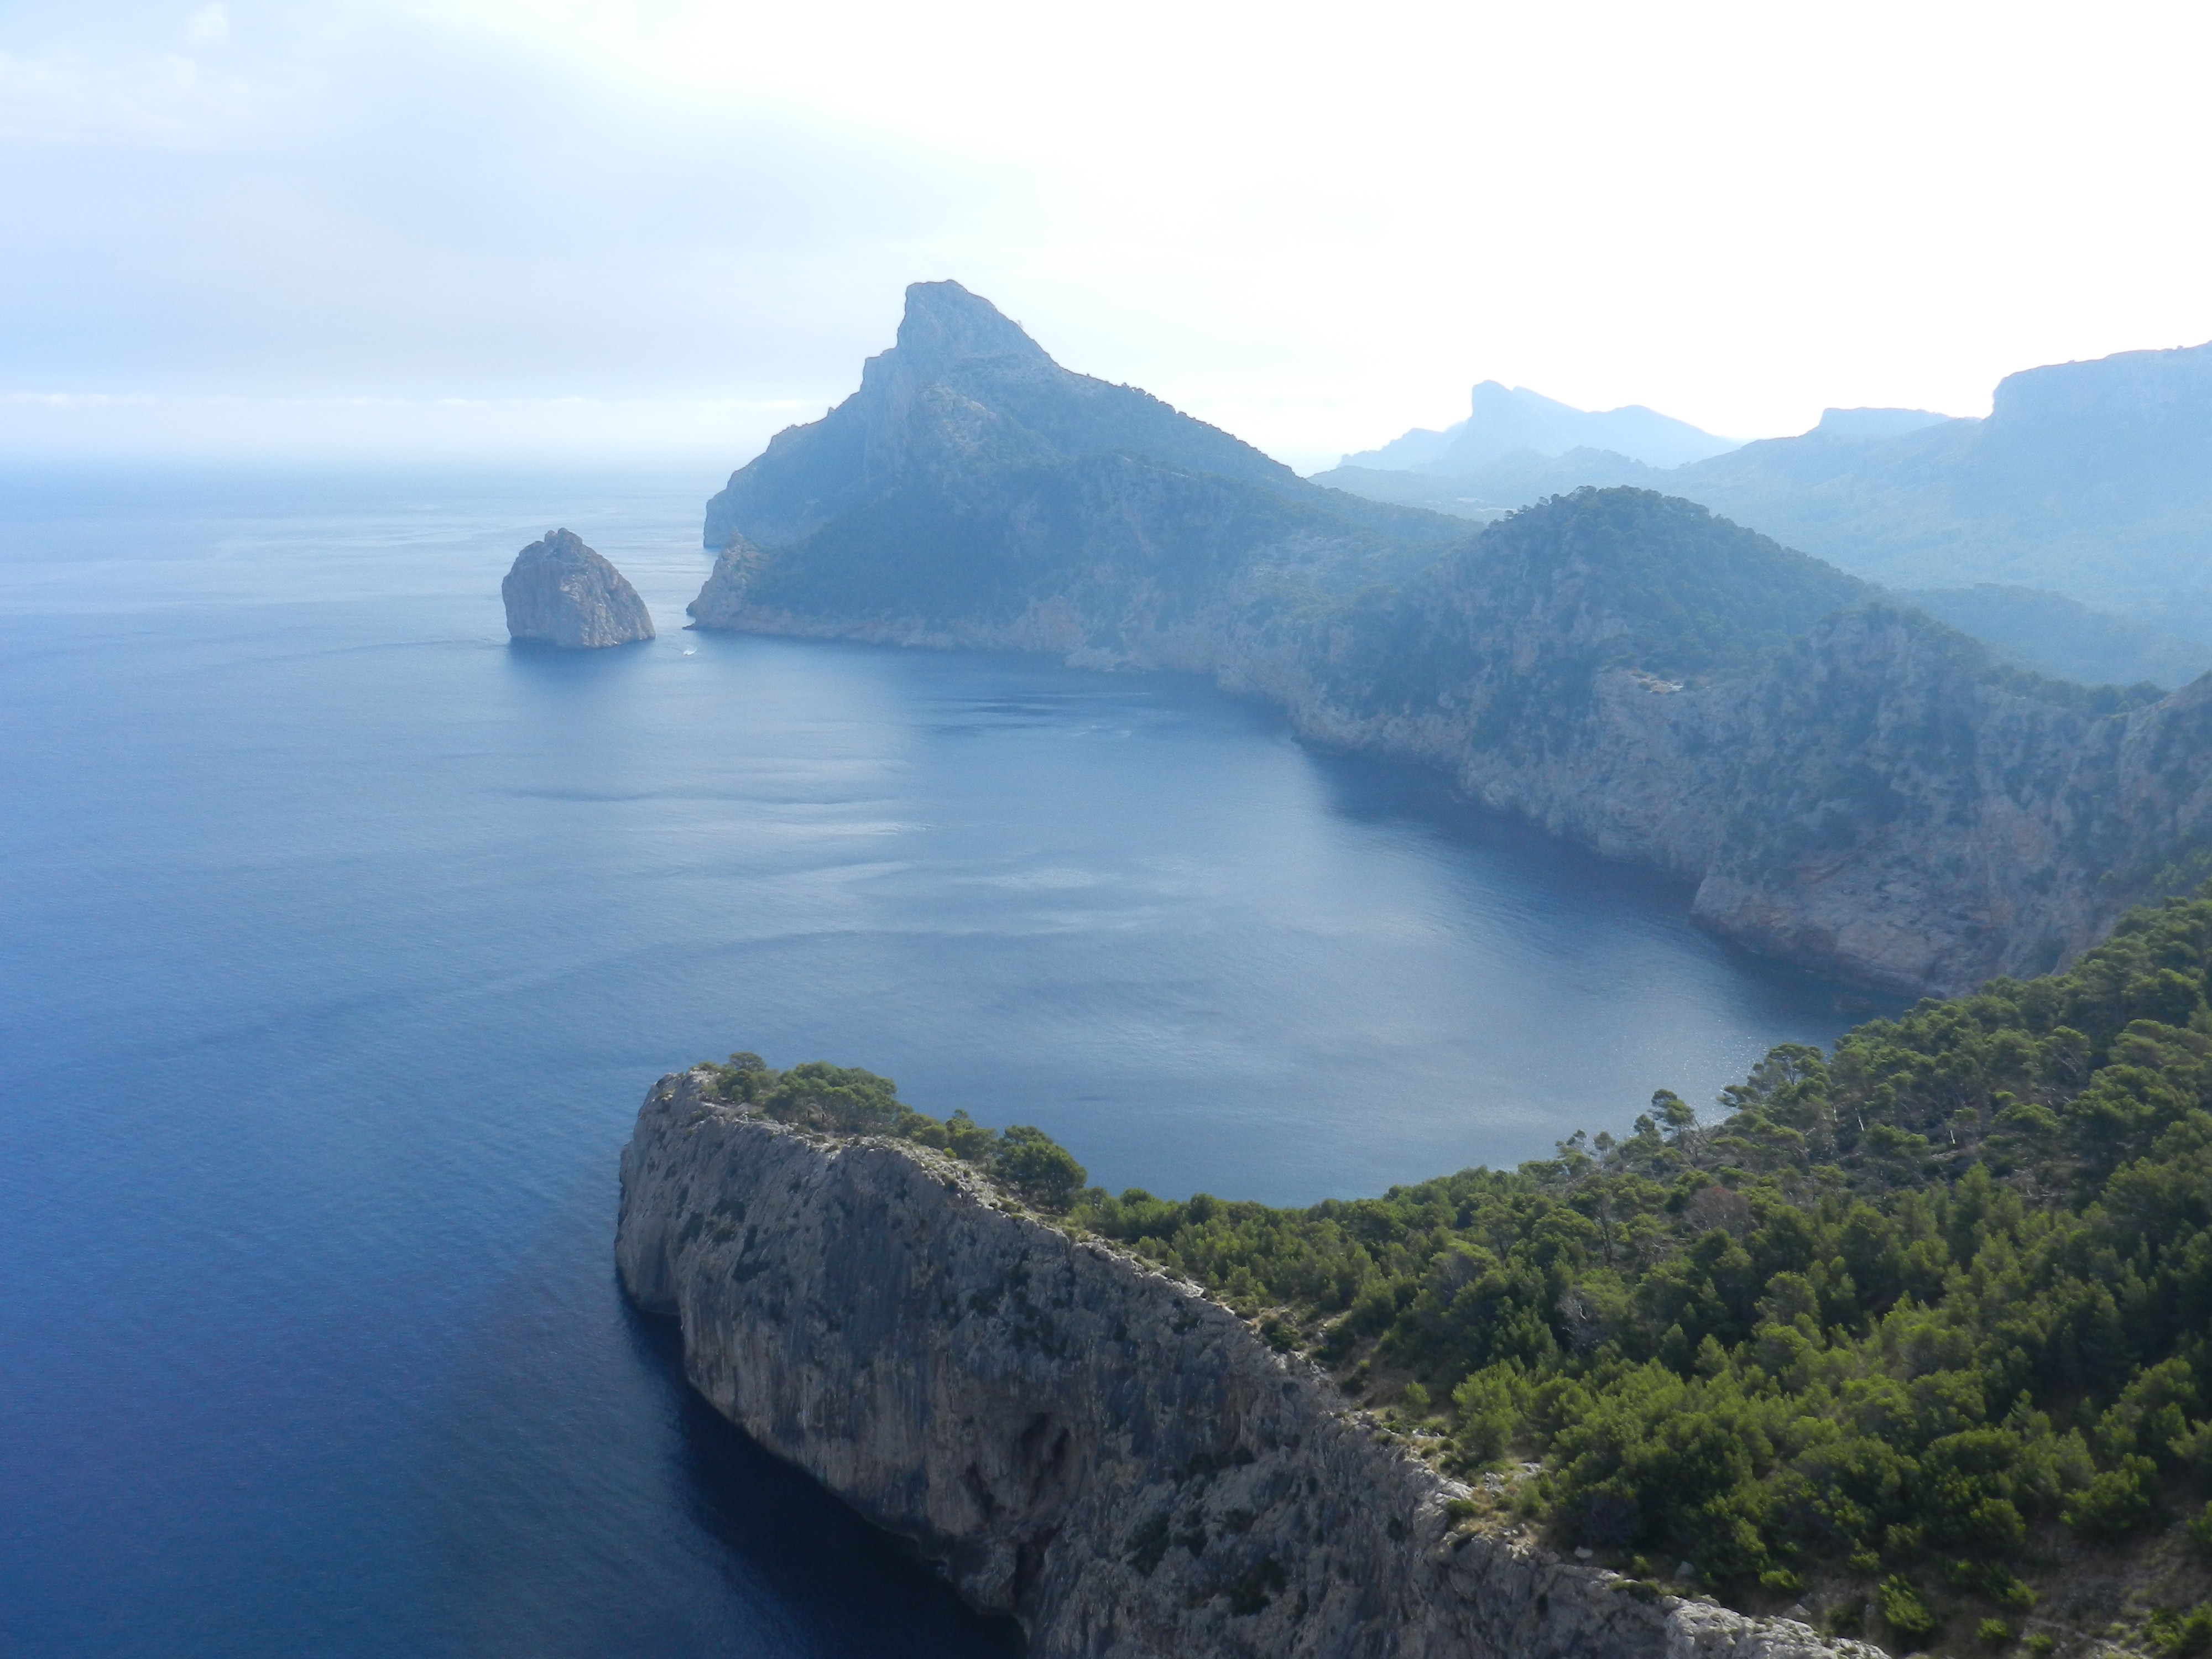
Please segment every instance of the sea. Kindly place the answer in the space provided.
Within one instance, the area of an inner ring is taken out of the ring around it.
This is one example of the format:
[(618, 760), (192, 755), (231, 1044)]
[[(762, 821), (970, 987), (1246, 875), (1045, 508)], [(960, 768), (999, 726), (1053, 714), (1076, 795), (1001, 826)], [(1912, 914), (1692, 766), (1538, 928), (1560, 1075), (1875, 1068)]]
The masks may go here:
[[(684, 1386), (674, 1329), (625, 1305), (611, 1264), (618, 1156), (644, 1091), (664, 1072), (738, 1049), (872, 1067), (924, 1111), (1042, 1126), (1107, 1186), (1300, 1204), (1543, 1155), (1577, 1129), (1622, 1131), (1662, 1086), (1704, 1104), (1774, 1042), (1824, 1042), (1880, 1008), (1832, 983), (1748, 958), (1690, 926), (1680, 886), (1591, 857), (1464, 803), (1432, 775), (1303, 744), (1275, 710), (1183, 677), (1075, 672), (1051, 659), (701, 634), (682, 625), (709, 561), (697, 532), (712, 475), (46, 469), (0, 472), (0, 1621), (8, 1659), (473, 1656), (913, 1659), (1018, 1653), (1018, 1632), (968, 1612), (930, 1568), (717, 1419)], [(653, 643), (580, 654), (510, 646), (498, 586), (515, 550), (556, 525), (574, 529), (631, 576), (661, 629)]]

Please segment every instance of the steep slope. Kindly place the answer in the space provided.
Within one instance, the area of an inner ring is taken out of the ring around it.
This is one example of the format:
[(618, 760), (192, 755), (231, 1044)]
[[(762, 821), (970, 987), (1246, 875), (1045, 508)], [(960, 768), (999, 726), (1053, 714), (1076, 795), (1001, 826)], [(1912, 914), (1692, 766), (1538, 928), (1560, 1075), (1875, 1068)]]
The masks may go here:
[(762, 545), (784, 546), (803, 540), (844, 514), (900, 490), (913, 491), (919, 511), (930, 511), (932, 488), (964, 484), (996, 469), (1118, 456), (1232, 481), (1250, 494), (1309, 501), (1315, 493), (1290, 470), (1229, 434), (1177, 411), (1148, 393), (1066, 371), (987, 301), (951, 281), (912, 284), (894, 348), (865, 363), (860, 389), (817, 423), (784, 429), (708, 504), (705, 544), (718, 550), (737, 534)]
[(2145, 608), (2212, 585), (2212, 344), (2039, 368), (2008, 377), (1998, 387), (1987, 420), (1952, 420), (1891, 435), (1827, 424), (1800, 438), (1767, 441), (1676, 470), (1667, 488), (1860, 574), (1893, 586), (1919, 587), (1991, 581), (2039, 586), (2114, 609)]
[(2037, 679), (1919, 615), (1881, 606), (1864, 583), (1686, 502), (1626, 487), (1553, 498), (1479, 532), (1446, 518), (1318, 489), (1164, 404), (1061, 371), (981, 301), (944, 284), (917, 288), (901, 347), (872, 362), (861, 391), (817, 426), (786, 434), (717, 498), (712, 532), (729, 536), (692, 611), (702, 625), (929, 645), (1048, 650), (1076, 663), (1196, 671), (1281, 702), (1307, 735), (1440, 765), (1483, 800), (1595, 848), (1697, 883), (1695, 915), (1756, 949), (1894, 988), (1958, 991), (1993, 973), (2041, 970), (2079, 951), (2212, 837), (2210, 685), (2158, 702)]
[(1061, 368), (986, 301), (951, 283), (914, 284), (895, 348), (866, 363), (860, 389), (816, 424), (782, 432), (708, 504), (705, 539), (721, 556), (692, 612), (703, 624), (941, 644), (965, 643), (1052, 650), (1098, 663), (1134, 659), (1205, 667), (1204, 639), (1244, 614), (1406, 578), (1471, 532), (1444, 516), (1364, 501), (1312, 485), (1247, 445), (1133, 388), (1109, 385)]
[(1759, 951), (1909, 990), (1965, 990), (1993, 974), (2042, 972), (2087, 948), (2128, 902), (2166, 890), (2167, 869), (2212, 836), (2212, 680), (2155, 702), (2042, 679), (1996, 664), (1984, 647), (1916, 612), (1879, 604), (1856, 580), (1675, 500), (1625, 490), (1586, 493), (1516, 515), (1400, 592), (1365, 596), (1334, 615), (1291, 668), (1254, 676), (1315, 736), (1441, 766), (1480, 799), (1610, 854), (1670, 871), (1697, 884), (1693, 914)]
[(720, 1412), (882, 1526), (916, 1541), (974, 1606), (1019, 1618), (1037, 1659), (1814, 1659), (1838, 1651), (1879, 1659), (1857, 1644), (1825, 1644), (1802, 1623), (1749, 1619), (1462, 1525), (1468, 1492), (1376, 1431), (1310, 1364), (1278, 1353), (1231, 1310), (1124, 1251), (1063, 1232), (960, 1161), (902, 1140), (805, 1133), (720, 1097), (712, 1070), (666, 1077), (649, 1093), (623, 1158), (617, 1259), (625, 1289), (641, 1307), (680, 1319), (688, 1377)]
[(655, 638), (654, 626), (643, 601), (617, 568), (567, 529), (556, 529), (520, 551), (501, 583), (502, 599), (510, 635), (514, 640), (572, 649), (602, 648)]

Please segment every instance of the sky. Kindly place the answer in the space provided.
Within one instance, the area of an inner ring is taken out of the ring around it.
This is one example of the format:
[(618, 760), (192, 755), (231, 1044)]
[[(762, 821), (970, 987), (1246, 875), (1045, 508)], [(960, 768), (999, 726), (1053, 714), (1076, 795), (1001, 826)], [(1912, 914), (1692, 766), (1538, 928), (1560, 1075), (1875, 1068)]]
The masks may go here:
[(1591, 409), (1638, 402), (1741, 439), (1805, 430), (1825, 406), (1901, 405), (1980, 415), (2002, 375), (2035, 364), (2212, 340), (2212, 104), (2197, 84), (2212, 40), (2212, 9), (2176, 4), (1907, 3), (1297, 3), (814, 0), (806, 5), (556, 0), (234, 0), (206, 4), (0, 0), (0, 455), (742, 459), (854, 388), (860, 359), (890, 344), (907, 282), (952, 276), (993, 300), (1068, 368), (1146, 387), (1308, 471), (1405, 430), (1458, 419), (1472, 382), (1494, 378)]

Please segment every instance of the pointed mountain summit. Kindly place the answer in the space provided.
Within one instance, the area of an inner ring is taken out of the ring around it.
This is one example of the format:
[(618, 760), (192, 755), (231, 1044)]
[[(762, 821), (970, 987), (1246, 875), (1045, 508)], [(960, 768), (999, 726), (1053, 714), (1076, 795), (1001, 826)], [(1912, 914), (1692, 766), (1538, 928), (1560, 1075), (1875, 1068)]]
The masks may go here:
[(895, 346), (865, 363), (860, 389), (817, 422), (782, 431), (708, 504), (704, 538), (718, 562), (690, 612), (700, 627), (836, 632), (920, 642), (967, 641), (1125, 660), (1169, 618), (1226, 614), (1240, 592), (1259, 581), (1327, 592), (1399, 578), (1467, 533), (1463, 524), (1315, 487), (1255, 448), (1142, 391), (1066, 370), (988, 301), (951, 281), (910, 286)]
[(988, 301), (953, 280), (911, 283), (906, 290), (904, 310), (894, 347), (902, 364), (925, 373), (957, 372), (959, 368), (995, 362), (1009, 368), (1016, 365), (1054, 367), (1048, 355), (1018, 326)]
[(1291, 471), (1224, 432), (1179, 412), (1147, 392), (1066, 371), (991, 303), (952, 281), (911, 284), (894, 347), (864, 364), (860, 388), (816, 423), (784, 429), (708, 503), (704, 542), (718, 551), (737, 534), (769, 549), (795, 543), (842, 514), (897, 489), (1012, 464), (1114, 453), (1289, 490), (1300, 487)]

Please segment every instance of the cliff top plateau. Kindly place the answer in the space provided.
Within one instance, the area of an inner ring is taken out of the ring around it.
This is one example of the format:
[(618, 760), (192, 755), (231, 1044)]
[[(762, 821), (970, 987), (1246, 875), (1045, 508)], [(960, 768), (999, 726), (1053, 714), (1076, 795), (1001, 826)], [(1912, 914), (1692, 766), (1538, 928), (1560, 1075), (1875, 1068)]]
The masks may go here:
[(653, 639), (656, 630), (643, 601), (620, 572), (569, 530), (556, 528), (520, 550), (501, 585), (509, 634), (514, 640), (574, 649), (605, 647)]

